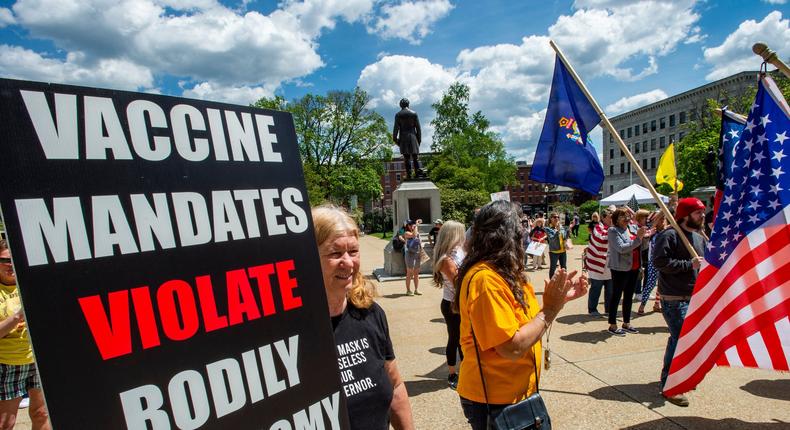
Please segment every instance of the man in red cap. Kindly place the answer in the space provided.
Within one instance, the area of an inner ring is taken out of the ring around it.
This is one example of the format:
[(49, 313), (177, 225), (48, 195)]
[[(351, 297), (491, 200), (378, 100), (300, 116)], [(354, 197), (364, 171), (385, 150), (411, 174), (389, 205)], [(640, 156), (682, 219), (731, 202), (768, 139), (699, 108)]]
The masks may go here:
[[(706, 244), (706, 238), (698, 233), (704, 222), (705, 212), (705, 205), (698, 198), (684, 198), (679, 200), (674, 215), (681, 231), (670, 228), (666, 229), (656, 237), (653, 255), (653, 264), (658, 271), (658, 287), (662, 304), (662, 312), (670, 333), (666, 348), (660, 382), (660, 388), (662, 392), (668, 375), (670, 366), (700, 267)], [(689, 401), (683, 394), (664, 398), (677, 406), (688, 406)], [(680, 238), (679, 234), (684, 234), (695, 250), (699, 257), (693, 257)]]

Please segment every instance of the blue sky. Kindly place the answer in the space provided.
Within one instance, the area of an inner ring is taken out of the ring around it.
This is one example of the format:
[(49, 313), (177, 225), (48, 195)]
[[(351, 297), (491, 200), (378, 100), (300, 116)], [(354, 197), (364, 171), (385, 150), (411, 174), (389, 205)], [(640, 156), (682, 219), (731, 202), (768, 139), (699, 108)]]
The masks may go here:
[(783, 58), (790, 58), (790, 8), (785, 0), (715, 1), (680, 0), (676, 1), (584, 0), (567, 1), (443, 0), (286, 0), (281, 2), (258, 0), (223, 1), (211, 0), (0, 0), (0, 76), (4, 77), (149, 92), (246, 104), (263, 96), (282, 95), (289, 100), (306, 94), (363, 87), (372, 97), (371, 107), (391, 121), (401, 97), (409, 97), (430, 138), (431, 105), (452, 82), (462, 81), (471, 87), (470, 108), (484, 112), (514, 158), (531, 160), (543, 120), (553, 64), (549, 37), (559, 44), (607, 114), (614, 115), (744, 70), (757, 70), (761, 60), (750, 52), (752, 43), (763, 40)]

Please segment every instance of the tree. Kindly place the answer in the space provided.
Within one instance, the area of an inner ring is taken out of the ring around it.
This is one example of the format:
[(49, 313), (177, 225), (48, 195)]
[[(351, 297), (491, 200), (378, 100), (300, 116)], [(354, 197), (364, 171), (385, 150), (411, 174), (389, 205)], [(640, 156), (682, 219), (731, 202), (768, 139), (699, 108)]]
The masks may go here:
[(436, 111), (436, 116), (431, 123), (435, 128), (432, 149), (436, 152), (427, 163), (431, 178), (442, 191), (442, 212), (445, 217), (457, 216), (465, 220), (474, 208), (487, 202), (489, 193), (501, 191), (506, 185), (515, 184), (516, 167), (514, 161), (506, 153), (503, 143), (497, 134), (490, 130), (490, 123), (480, 111), (470, 115), (468, 111), (469, 87), (460, 83), (453, 83), (438, 102), (431, 105)]
[(327, 200), (342, 201), (353, 195), (364, 201), (379, 197), (382, 191), (379, 178), (383, 171), (383, 162), (392, 158), (391, 143), (384, 117), (368, 108), (371, 97), (364, 91), (356, 87), (354, 91), (332, 91), (324, 95), (308, 94), (287, 104), (281, 96), (260, 99), (252, 106), (292, 112), (311, 205)]
[(584, 220), (590, 219), (593, 212), (597, 212), (599, 208), (600, 202), (596, 200), (588, 200), (580, 205), (578, 209), (579, 214), (581, 219)]

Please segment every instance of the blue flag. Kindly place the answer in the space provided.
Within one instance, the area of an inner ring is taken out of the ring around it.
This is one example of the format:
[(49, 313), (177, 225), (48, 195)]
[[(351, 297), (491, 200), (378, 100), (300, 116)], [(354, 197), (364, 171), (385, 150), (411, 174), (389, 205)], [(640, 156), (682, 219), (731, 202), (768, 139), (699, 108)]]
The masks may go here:
[(600, 121), (600, 117), (559, 58), (556, 56), (554, 73), (548, 107), (542, 132), (539, 141), (529, 179), (539, 182), (556, 184), (582, 190), (590, 194), (597, 195), (601, 188), (604, 178), (603, 170), (596, 151), (588, 138), (588, 134)]

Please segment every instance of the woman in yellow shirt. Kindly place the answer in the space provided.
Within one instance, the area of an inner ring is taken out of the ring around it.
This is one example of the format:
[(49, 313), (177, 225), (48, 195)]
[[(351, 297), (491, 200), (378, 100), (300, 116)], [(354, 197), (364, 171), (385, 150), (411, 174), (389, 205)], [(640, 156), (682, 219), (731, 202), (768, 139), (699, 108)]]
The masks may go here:
[[(492, 421), (505, 406), (518, 402), (535, 392), (539, 375), (535, 371), (542, 355), (540, 339), (566, 302), (582, 296), (587, 292), (587, 276), (574, 280), (576, 273), (559, 269), (551, 280), (545, 283), (542, 309), (537, 300), (532, 285), (528, 282), (524, 273), (524, 252), (519, 208), (509, 201), (494, 201), (483, 207), (474, 221), (466, 259), (457, 276), (455, 301), (461, 317), (461, 345), (465, 358), (462, 362), (457, 390), (465, 416), (473, 429), (487, 429), (489, 403)], [(483, 389), (472, 330), (479, 346), (479, 354), (485, 379), (487, 397)]]

